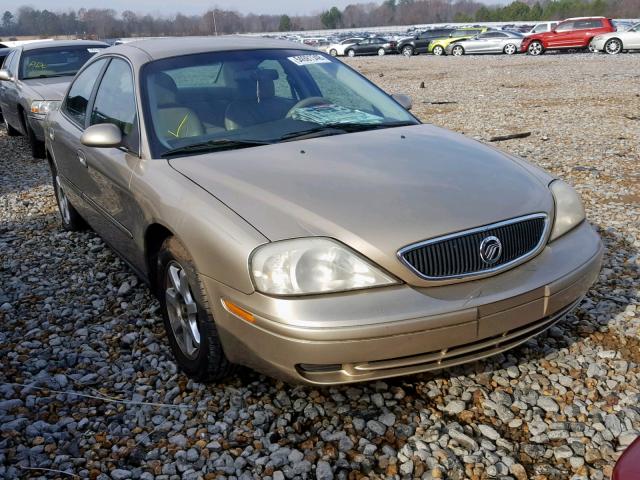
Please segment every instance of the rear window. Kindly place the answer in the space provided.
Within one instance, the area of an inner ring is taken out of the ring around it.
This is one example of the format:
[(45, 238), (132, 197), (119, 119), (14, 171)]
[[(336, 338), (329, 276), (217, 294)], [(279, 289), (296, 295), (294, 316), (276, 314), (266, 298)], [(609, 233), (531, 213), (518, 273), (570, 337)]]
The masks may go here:
[(24, 51), (22, 55), (19, 70), (19, 78), (23, 80), (37, 78), (47, 78), (65, 76), (74, 76), (89, 59), (105, 47), (99, 45), (97, 46), (78, 46), (50, 48), (46, 48)]

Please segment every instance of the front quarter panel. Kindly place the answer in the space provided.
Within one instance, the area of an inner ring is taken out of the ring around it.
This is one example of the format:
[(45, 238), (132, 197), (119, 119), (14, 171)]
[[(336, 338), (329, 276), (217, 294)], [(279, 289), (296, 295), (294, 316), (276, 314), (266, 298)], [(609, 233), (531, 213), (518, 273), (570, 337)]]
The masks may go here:
[(244, 293), (251, 294), (254, 290), (249, 273), (248, 258), (254, 248), (269, 241), (231, 209), (186, 177), (172, 168), (167, 160), (141, 160), (133, 173), (131, 184), (132, 194), (144, 213), (143, 225), (137, 226), (140, 248), (144, 250), (144, 233), (151, 224), (159, 223), (172, 232), (184, 245), (193, 258), (199, 273), (212, 278)]

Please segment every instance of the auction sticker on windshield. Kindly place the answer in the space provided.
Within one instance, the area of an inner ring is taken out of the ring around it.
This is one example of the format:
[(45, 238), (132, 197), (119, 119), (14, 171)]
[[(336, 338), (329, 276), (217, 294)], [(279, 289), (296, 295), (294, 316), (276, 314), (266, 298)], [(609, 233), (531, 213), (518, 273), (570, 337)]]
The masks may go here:
[(303, 55), (288, 57), (289, 60), (299, 66), (311, 65), (312, 64), (330, 63), (332, 61), (321, 55), (313, 54)]

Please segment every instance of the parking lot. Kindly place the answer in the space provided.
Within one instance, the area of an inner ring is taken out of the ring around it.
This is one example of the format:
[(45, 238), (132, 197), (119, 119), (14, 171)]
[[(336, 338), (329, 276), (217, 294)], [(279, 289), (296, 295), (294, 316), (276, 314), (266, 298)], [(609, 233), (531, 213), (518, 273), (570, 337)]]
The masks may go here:
[[(61, 230), (46, 161), (31, 160), (26, 140), (0, 134), (0, 387), (0, 478), (63, 478), (74, 475), (96, 479), (209, 478), (418, 478), (607, 479), (619, 454), (640, 432), (640, 55), (552, 54), (543, 56), (363, 57), (343, 60), (390, 93), (410, 94), (419, 119), (460, 132), (522, 157), (564, 179), (581, 193), (589, 218), (607, 246), (601, 277), (577, 310), (545, 334), (508, 353), (452, 370), (378, 382), (326, 389), (287, 385), (244, 369), (224, 383), (205, 385), (194, 383), (178, 372), (167, 344), (158, 305), (146, 288), (93, 232), (68, 233)], [(490, 142), (517, 133), (521, 138)]]

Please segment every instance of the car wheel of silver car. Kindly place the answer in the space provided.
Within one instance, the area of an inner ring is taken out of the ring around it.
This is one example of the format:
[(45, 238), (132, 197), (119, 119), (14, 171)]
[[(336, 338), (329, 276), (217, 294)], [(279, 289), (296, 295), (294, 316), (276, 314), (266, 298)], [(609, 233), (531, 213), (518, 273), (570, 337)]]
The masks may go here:
[(406, 45), (408, 46), (403, 47), (402, 50), (402, 54), (407, 57), (409, 57), (413, 56), (414, 52), (414, 50), (412, 46)]
[(3, 119), (7, 134), (10, 137), (15, 137), (21, 135), (19, 131), (11, 126), (8, 122), (6, 118)]
[(541, 55), (544, 51), (544, 49), (541, 43), (537, 41), (534, 41), (529, 45), (528, 50), (528, 54), (536, 56)]
[(329, 52), (331, 56), (335, 57), (339, 54), (338, 53), (336, 49), (331, 49), (330, 52)]
[(197, 275), (197, 270), (185, 247), (175, 237), (171, 237), (163, 243), (158, 258), (159, 283), (160, 287), (158, 294), (161, 305), (165, 327), (172, 350), (179, 366), (187, 375), (201, 381), (212, 381), (226, 377), (231, 373), (233, 366), (226, 357), (206, 298), (206, 294)]
[(385, 52), (384, 48), (382, 48), (378, 49), (378, 53), (377, 51), (378, 56), (384, 56), (386, 54), (386, 50)]
[(78, 231), (86, 228), (86, 224), (80, 215), (72, 205), (64, 189), (59, 175), (55, 167), (51, 165), (52, 178), (55, 196), (60, 214), (63, 228), (68, 231)]
[(504, 48), (504, 53), (508, 55), (512, 55), (516, 53), (517, 52), (517, 48), (516, 45), (512, 44), (507, 44)]
[(27, 115), (23, 110), (22, 116), (24, 128), (30, 145), (32, 156), (37, 159), (45, 158), (45, 146), (44, 142), (39, 141), (36, 136), (34, 132), (29, 125)]
[(607, 41), (604, 47), (605, 52), (609, 54), (617, 54), (621, 52), (622, 50), (622, 42), (618, 39), (613, 38)]
[(461, 56), (465, 54), (464, 49), (462, 46), (458, 45), (456, 46), (454, 46), (452, 50), (452, 54), (455, 56)]
[(433, 54), (439, 56), (441, 56), (445, 54), (445, 51), (443, 47), (439, 45), (438, 45), (433, 48)]
[(355, 55), (355, 51), (351, 49), (346, 52), (348, 57), (354, 57)]

